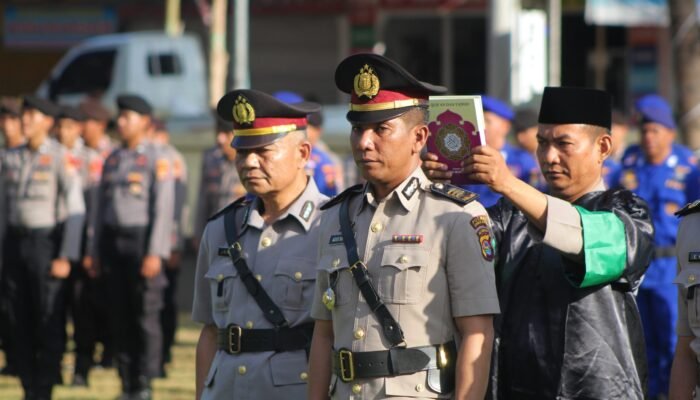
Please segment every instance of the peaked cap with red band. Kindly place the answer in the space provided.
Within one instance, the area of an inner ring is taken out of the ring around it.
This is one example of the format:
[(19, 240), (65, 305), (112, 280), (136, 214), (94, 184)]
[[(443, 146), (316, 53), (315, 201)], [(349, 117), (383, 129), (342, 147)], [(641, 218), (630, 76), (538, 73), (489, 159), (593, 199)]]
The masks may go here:
[(251, 89), (242, 89), (229, 92), (220, 99), (217, 106), (217, 114), (224, 120), (233, 122), (233, 129), (234, 137), (230, 146), (239, 149), (247, 149), (265, 146), (281, 138), (290, 132), (305, 129), (307, 125), (307, 114), (319, 111), (320, 105), (309, 102), (290, 104), (285, 103), (266, 93)]
[(335, 73), (335, 81), (338, 89), (351, 95), (350, 110), (347, 114), (347, 119), (354, 123), (374, 123), (389, 120), (404, 114), (414, 107), (428, 107), (428, 97), (432, 94), (443, 94), (448, 90), (444, 87), (430, 84), (418, 80), (397, 63), (385, 57), (375, 54), (357, 54), (348, 57), (339, 64)]

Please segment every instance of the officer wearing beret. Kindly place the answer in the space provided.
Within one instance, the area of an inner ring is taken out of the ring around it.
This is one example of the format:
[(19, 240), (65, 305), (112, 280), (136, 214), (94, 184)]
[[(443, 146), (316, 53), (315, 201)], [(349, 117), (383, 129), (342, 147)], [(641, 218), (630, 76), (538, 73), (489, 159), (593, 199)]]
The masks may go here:
[[(83, 327), (79, 331), (76, 326), (76, 353), (85, 354), (90, 354), (89, 360), (93, 359), (93, 354), (96, 342), (100, 341), (103, 345), (101, 356), (100, 365), (104, 367), (112, 367), (113, 349), (109, 325), (109, 298), (104, 294), (108, 292), (108, 281), (98, 272), (97, 265), (94, 261), (95, 244), (85, 244), (82, 262), (82, 268), (88, 278), (83, 289), (79, 294), (80, 313), (84, 314), (86, 318), (81, 318)], [(80, 104), (79, 109), (85, 116), (82, 133), (82, 139), (85, 147), (93, 150), (98, 153), (99, 157), (91, 158), (87, 166), (87, 183), (84, 190), (90, 192), (94, 191), (98, 192), (105, 160), (113, 150), (113, 144), (106, 132), (107, 126), (111, 118), (111, 114), (101, 103), (98, 99), (90, 97)], [(97, 203), (91, 203), (92, 198), (86, 197), (86, 207), (88, 211), (86, 225), (86, 237), (88, 241), (94, 241), (95, 230), (99, 219)]]
[(392, 60), (373, 54), (358, 54), (344, 59), (336, 69), (335, 82), (340, 90), (352, 96), (347, 119), (353, 124), (350, 139), (353, 155), (362, 175), (369, 183), (350, 188), (329, 202), (321, 219), (317, 284), (312, 311), (316, 322), (310, 360), (310, 399), (411, 397), (428, 398), (454, 396), (460, 398), (483, 398), (486, 389), (493, 334), (492, 315), (499, 312), (493, 272), (493, 246), (489, 218), (472, 193), (447, 184), (431, 184), (419, 167), (421, 151), (430, 132), (426, 126), (428, 95), (446, 92), (445, 88), (419, 81)]
[(635, 105), (641, 117), (641, 139), (639, 155), (632, 161), (631, 157), (626, 157), (622, 169), (616, 176), (614, 185), (628, 189), (648, 202), (655, 229), (654, 246), (654, 257), (639, 291), (637, 299), (644, 327), (650, 378), (649, 393), (651, 398), (668, 394), (669, 378), (675, 344), (674, 328), (677, 318), (677, 292), (672, 282), (676, 272), (675, 246), (678, 220), (674, 214), (685, 204), (692, 200), (687, 193), (691, 188), (689, 177), (696, 173), (696, 167), (688, 158), (680, 156), (673, 149), (676, 132), (676, 126), (670, 105), (660, 96), (649, 95), (639, 99)]
[[(48, 136), (58, 110), (56, 106), (48, 101), (34, 96), (24, 96), (22, 112), (22, 126), (28, 142), (7, 152), (2, 161), (3, 182), (0, 186), (0, 194), (7, 218), (7, 231), (4, 245), (3, 264), (7, 274), (3, 291), (9, 300), (14, 324), (12, 331), (18, 373), (27, 399), (50, 399), (53, 385), (60, 381), (60, 367), (65, 341), (65, 279), (70, 271), (70, 262), (79, 259), (85, 210), (79, 175), (62, 146)], [(57, 205), (62, 202), (65, 206), (65, 221), (60, 221), (60, 211)]]
[(700, 280), (700, 245), (698, 241), (700, 234), (700, 199), (688, 204), (676, 214), (681, 218), (679, 225), (676, 246), (676, 254), (678, 262), (678, 273), (673, 282), (678, 286), (678, 306), (679, 314), (676, 332), (678, 336), (671, 373), (669, 399), (700, 399), (700, 291), (698, 287)]
[(175, 189), (174, 199), (174, 209), (171, 239), (171, 254), (165, 261), (165, 272), (168, 283), (164, 291), (163, 306), (161, 313), (161, 324), (163, 339), (161, 366), (160, 373), (161, 377), (166, 377), (164, 365), (171, 362), (171, 349), (175, 341), (175, 336), (177, 328), (177, 305), (176, 292), (181, 260), (185, 245), (183, 229), (184, 225), (184, 220), (188, 214), (187, 199), (187, 185), (188, 177), (187, 166), (183, 155), (170, 141), (170, 135), (162, 121), (155, 121), (152, 125), (151, 139), (158, 145), (171, 162)]
[[(97, 215), (96, 205), (103, 160), (97, 151), (85, 145), (81, 137), (87, 117), (80, 109), (64, 105), (60, 110), (57, 119), (57, 137), (60, 143), (65, 147), (69, 161), (79, 174), (86, 208), (86, 222), (83, 234), (83, 245), (81, 251), (81, 257), (71, 265), (71, 273), (69, 281), (69, 295), (71, 311), (74, 327), (73, 335), (76, 357), (74, 374), (72, 382), (73, 386), (87, 386), (87, 377), (93, 361), (95, 327), (93, 307), (94, 299), (97, 295), (94, 280), (94, 270), (84, 268), (83, 259), (86, 250), (94, 247), (94, 226)], [(60, 207), (65, 211), (65, 206), (61, 202)]]
[(110, 113), (102, 104), (98, 99), (89, 98), (79, 105), (80, 110), (85, 116), (85, 120), (82, 138), (85, 143), (85, 145), (99, 152), (103, 159), (106, 159), (113, 150), (113, 145), (109, 137), (106, 133), (107, 126), (112, 117)]
[[(538, 180), (537, 165), (532, 155), (525, 150), (515, 147), (508, 143), (507, 137), (511, 129), (515, 114), (507, 104), (495, 98), (488, 96), (482, 96), (482, 102), (484, 113), (486, 143), (491, 147), (500, 151), (512, 173), (520, 179), (537, 187)], [(492, 191), (485, 185), (467, 185), (465, 188), (479, 195), (479, 200), (486, 208), (496, 203), (500, 196)], [(429, 159), (433, 156), (428, 153), (424, 156)]]
[[(497, 245), (496, 269), (502, 313), (496, 322), (497, 341), (492, 379), (493, 399), (643, 399), (647, 376), (641, 322), (633, 294), (650, 262), (653, 228), (646, 203), (627, 190), (606, 190), (602, 178), (602, 164), (612, 151), (610, 132), (611, 98), (608, 93), (592, 89), (549, 87), (544, 90), (539, 116), (537, 157), (551, 195), (545, 195), (513, 175), (498, 151), (487, 146), (476, 147), (464, 163), (464, 170), (471, 178), (487, 184), (505, 197), (489, 210)], [(444, 177), (433, 163), (425, 163), (431, 176)]]
[(319, 192), (315, 183), (305, 174), (305, 166), (310, 156), (311, 146), (305, 135), (306, 115), (319, 109), (318, 105), (310, 103), (292, 105), (284, 103), (267, 94), (254, 90), (233, 90), (220, 99), (217, 108), (219, 116), (234, 123), (232, 146), (237, 150), (235, 163), (240, 177), (252, 199), (241, 198), (211, 218), (205, 229), (200, 245), (195, 278), (195, 294), (192, 318), (204, 324), (197, 347), (196, 391), (198, 399), (234, 398), (239, 399), (302, 399), (306, 397), (308, 377), (307, 360), (313, 327), (310, 311), (314, 292), (315, 262), (318, 246), (319, 206), (328, 199)]
[(200, 195), (195, 216), (193, 239), (194, 247), (199, 249), (199, 242), (208, 218), (246, 193), (245, 189), (240, 180), (235, 165), (236, 149), (230, 145), (233, 138), (233, 123), (225, 120), (217, 115), (216, 131), (216, 144), (211, 148), (206, 150), (203, 155), (200, 182)]
[(122, 95), (117, 98), (119, 113), (117, 126), (123, 145), (111, 153), (105, 162), (99, 193), (99, 219), (96, 231), (97, 258), (109, 283), (110, 310), (119, 372), (124, 398), (147, 399), (151, 397), (150, 380), (160, 375), (162, 347), (162, 337), (160, 325), (160, 311), (162, 307), (162, 294), (167, 282), (162, 267), (163, 260), (170, 256), (173, 215), (174, 183), (169, 159), (158, 146), (146, 140), (146, 134), (151, 124), (151, 107), (147, 101), (137, 95)]

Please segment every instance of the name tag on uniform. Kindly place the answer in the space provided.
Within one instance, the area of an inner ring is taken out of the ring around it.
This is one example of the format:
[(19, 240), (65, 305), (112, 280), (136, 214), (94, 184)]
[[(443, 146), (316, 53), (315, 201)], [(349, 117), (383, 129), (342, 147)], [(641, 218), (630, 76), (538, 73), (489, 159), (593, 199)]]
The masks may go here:
[(700, 262), (700, 252), (689, 252), (688, 257), (688, 261), (691, 262)]
[(219, 247), (218, 250), (218, 256), (227, 257), (229, 257), (229, 248), (227, 247)]
[(342, 234), (331, 235), (329, 242), (329, 245), (339, 245), (344, 243), (343, 237)]

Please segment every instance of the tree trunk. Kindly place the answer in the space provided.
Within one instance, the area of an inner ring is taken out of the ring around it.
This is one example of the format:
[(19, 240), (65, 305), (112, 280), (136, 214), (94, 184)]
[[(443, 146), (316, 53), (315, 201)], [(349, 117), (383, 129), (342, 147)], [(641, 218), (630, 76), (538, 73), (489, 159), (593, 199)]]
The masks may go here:
[(694, 150), (700, 148), (700, 30), (696, 10), (696, 0), (668, 0), (671, 26), (671, 32), (674, 43), (673, 51), (675, 67), (675, 80), (677, 89), (680, 132), (685, 143)]

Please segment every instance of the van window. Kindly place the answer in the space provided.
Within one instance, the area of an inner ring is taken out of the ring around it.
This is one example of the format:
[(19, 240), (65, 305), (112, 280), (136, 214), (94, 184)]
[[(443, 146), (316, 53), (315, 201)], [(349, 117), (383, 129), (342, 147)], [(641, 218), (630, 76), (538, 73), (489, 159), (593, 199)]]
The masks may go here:
[(148, 73), (152, 76), (159, 76), (178, 75), (182, 73), (182, 68), (178, 55), (171, 53), (162, 53), (160, 54), (152, 54), (148, 56)]
[(113, 66), (116, 53), (116, 50), (102, 50), (85, 53), (77, 57), (64, 69), (62, 73), (51, 85), (51, 92), (52, 97), (57, 95), (87, 93), (95, 91), (103, 91), (108, 89), (111, 83), (113, 74)]

